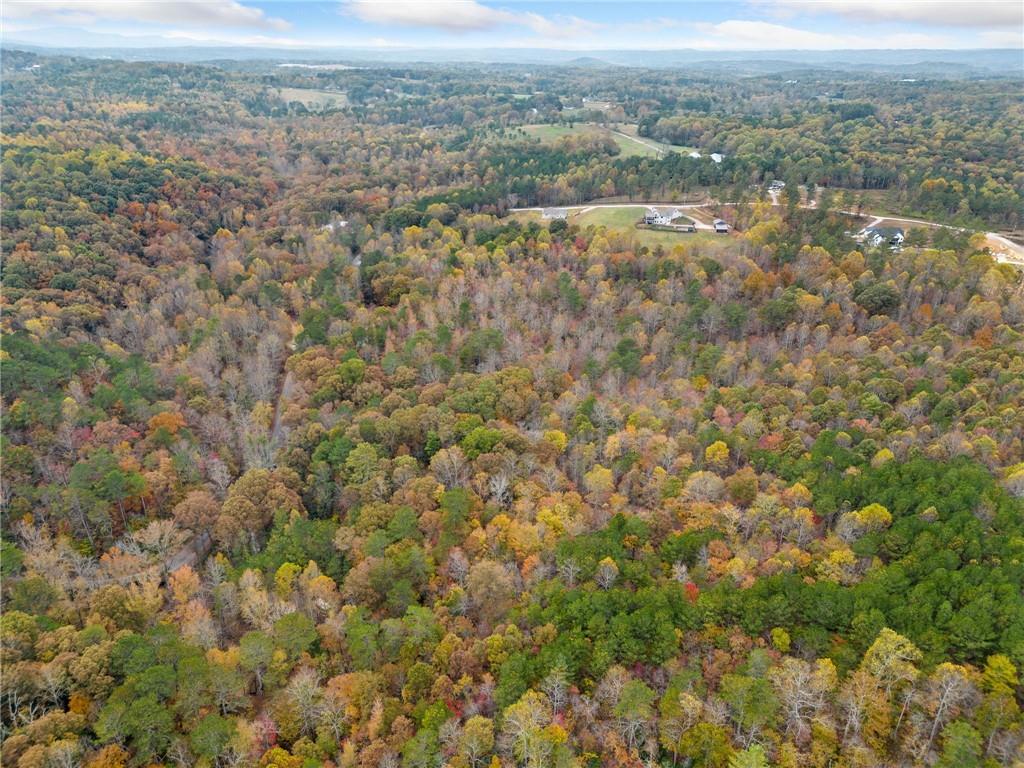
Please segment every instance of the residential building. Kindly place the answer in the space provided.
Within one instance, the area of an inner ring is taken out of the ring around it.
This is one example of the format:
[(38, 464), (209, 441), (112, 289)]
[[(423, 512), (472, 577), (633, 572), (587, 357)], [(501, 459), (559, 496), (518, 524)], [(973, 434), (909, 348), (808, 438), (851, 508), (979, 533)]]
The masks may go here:
[(877, 247), (883, 245), (887, 245), (894, 250), (902, 247), (905, 237), (904, 231), (900, 228), (896, 227), (886, 227), (877, 226), (864, 229), (858, 236), (862, 242), (870, 247)]

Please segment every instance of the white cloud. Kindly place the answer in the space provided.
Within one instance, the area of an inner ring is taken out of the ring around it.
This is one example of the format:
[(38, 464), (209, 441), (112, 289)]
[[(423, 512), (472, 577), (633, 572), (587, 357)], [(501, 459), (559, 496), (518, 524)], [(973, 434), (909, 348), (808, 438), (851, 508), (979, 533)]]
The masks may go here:
[(602, 29), (603, 25), (574, 16), (559, 16), (547, 17), (534, 13), (521, 14), (522, 22), (535, 33), (543, 37), (554, 38), (567, 38), (594, 34)]
[(693, 27), (704, 37), (684, 42), (686, 47), (721, 50), (784, 50), (799, 49), (814, 50), (869, 49), (944, 48), (957, 47), (954, 41), (945, 36), (913, 33), (905, 33), (870, 35), (818, 32), (760, 21), (730, 20), (719, 23), (696, 22)]
[(524, 26), (543, 37), (590, 33), (598, 29), (599, 25), (574, 16), (562, 16), (548, 17), (532, 12), (515, 12), (489, 6), (474, 0), (350, 0), (343, 4), (343, 11), (365, 22), (421, 28), (431, 28), (451, 32), (468, 32), (486, 30), (506, 26)]
[(973, 0), (969, 2), (957, 0), (755, 0), (755, 4), (772, 6), (776, 9), (789, 12), (837, 14), (865, 22), (907, 22), (941, 26), (994, 27), (1015, 26), (1019, 29), (1024, 23), (1024, 4), (1017, 0)]
[(348, 13), (363, 21), (374, 23), (418, 27), (429, 27), (452, 31), (467, 31), (487, 29), (515, 21), (513, 14), (486, 6), (473, 0), (397, 0), (393, 2), (376, 0), (353, 0), (344, 6)]
[(284, 30), (290, 27), (290, 23), (282, 19), (267, 17), (262, 10), (245, 6), (235, 0), (7, 0), (3, 4), (3, 18), (23, 19), (87, 25), (103, 21), (167, 24), (217, 28), (232, 27)]

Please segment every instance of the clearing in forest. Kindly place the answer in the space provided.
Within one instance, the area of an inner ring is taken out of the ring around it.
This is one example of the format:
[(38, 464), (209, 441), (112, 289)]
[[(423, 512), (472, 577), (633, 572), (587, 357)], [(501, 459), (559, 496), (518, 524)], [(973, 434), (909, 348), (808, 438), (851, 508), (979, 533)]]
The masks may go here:
[(314, 111), (319, 111), (344, 107), (348, 104), (348, 96), (342, 92), (313, 89), (283, 87), (277, 89), (279, 97), (287, 103), (299, 102), (309, 110)]
[(611, 138), (620, 147), (620, 157), (644, 156), (649, 157), (661, 156), (668, 152), (689, 150), (687, 148), (664, 144), (651, 139), (636, 137), (636, 125), (614, 125), (609, 127), (588, 123), (575, 123), (571, 125), (557, 124), (540, 124), (523, 126), (522, 129), (530, 136), (546, 142), (552, 142), (567, 136), (591, 135)]

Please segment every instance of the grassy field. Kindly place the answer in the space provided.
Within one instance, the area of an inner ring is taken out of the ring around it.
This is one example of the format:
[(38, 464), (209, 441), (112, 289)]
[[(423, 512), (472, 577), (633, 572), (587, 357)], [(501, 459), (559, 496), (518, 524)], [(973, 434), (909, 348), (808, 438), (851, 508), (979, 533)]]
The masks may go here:
[(320, 110), (343, 107), (349, 102), (345, 93), (312, 89), (290, 88), (278, 88), (278, 95), (285, 101), (289, 103), (294, 102), (302, 103), (308, 110)]
[(624, 207), (622, 208), (595, 208), (585, 213), (578, 213), (571, 217), (571, 222), (583, 227), (592, 225), (620, 229), (632, 229), (643, 215), (645, 209), (637, 207)]
[(642, 217), (645, 209), (640, 207), (605, 207), (592, 209), (584, 213), (572, 213), (568, 221), (581, 227), (592, 226), (604, 226), (611, 230), (619, 231), (630, 234), (638, 244), (653, 247), (660, 245), (669, 249), (677, 245), (710, 244), (726, 239), (711, 232), (701, 231), (689, 233), (636, 228), (636, 224)]
[[(902, 221), (898, 219), (884, 219), (875, 226), (884, 227), (892, 227), (901, 228), (907, 231), (917, 228), (928, 229), (941, 229), (942, 225), (935, 223), (922, 222), (920, 223), (913, 223)], [(863, 222), (865, 226), (871, 219), (863, 216), (857, 223)]]
[[(580, 208), (569, 209), (568, 223), (581, 227), (596, 226), (606, 226), (609, 232), (620, 232), (633, 239), (634, 245), (651, 247), (660, 246), (670, 250), (678, 246), (698, 246), (712, 251), (727, 244), (732, 236), (728, 236), (704, 229), (693, 232), (676, 232), (663, 229), (638, 228), (637, 224), (643, 216), (645, 208), (637, 205), (605, 208), (593, 208), (585, 212)], [(524, 224), (535, 221), (541, 224), (550, 224), (551, 222), (541, 218), (541, 211), (517, 211), (509, 214), (507, 218)], [(700, 209), (688, 209), (683, 219), (700, 220), (707, 218), (709, 224), (714, 217), (707, 211)], [(696, 216), (688, 215), (695, 212)]]
[(605, 112), (611, 110), (616, 105), (612, 102), (608, 101), (586, 101), (579, 107), (567, 107), (563, 108), (562, 112), (570, 115), (575, 113), (596, 111)]
[(566, 136), (583, 135), (600, 135), (607, 132), (598, 126), (587, 124), (576, 124), (572, 126), (564, 125), (539, 124), (522, 126), (523, 130), (530, 136), (546, 142), (555, 141)]
[(641, 141), (630, 137), (636, 133), (636, 125), (616, 125), (614, 129), (617, 133), (605, 127), (586, 123), (579, 123), (571, 126), (543, 124), (523, 126), (523, 130), (530, 136), (545, 142), (552, 142), (567, 136), (580, 135), (603, 136), (610, 138), (620, 147), (620, 157), (646, 156), (658, 156), (670, 151), (688, 151), (688, 148), (677, 147), (646, 139)]
[[(717, 247), (721, 247), (729, 241), (728, 237), (707, 231), (688, 233), (636, 228), (636, 224), (645, 212), (643, 207), (614, 207), (594, 208), (584, 213), (579, 209), (570, 210), (568, 222), (583, 228), (589, 226), (606, 226), (610, 232), (621, 233), (631, 238), (635, 245), (653, 248), (659, 245), (668, 250), (680, 245), (692, 247), (697, 246), (712, 252)], [(507, 218), (525, 224), (535, 221), (544, 225), (552, 223), (542, 219), (540, 211), (521, 211), (508, 214)]]
[[(646, 211), (646, 207), (636, 206), (624, 206), (622, 207), (600, 207), (594, 208), (584, 213), (577, 213), (572, 217), (572, 221), (580, 226), (597, 225), (618, 228), (631, 228), (640, 221)], [(693, 218), (685, 214), (676, 220), (680, 223), (692, 222)]]
[(700, 231), (692, 233), (678, 233), (666, 231), (646, 230), (635, 230), (635, 236), (638, 243), (652, 248), (659, 245), (669, 250), (678, 245), (721, 246), (729, 239), (725, 236), (706, 231)]
[[(693, 147), (664, 143), (652, 138), (643, 137), (642, 141), (648, 144), (659, 148), (663, 153), (674, 152), (672, 151), (687, 153), (693, 151)], [(636, 137), (638, 127), (634, 124), (614, 124), (613, 129), (627, 135)]]

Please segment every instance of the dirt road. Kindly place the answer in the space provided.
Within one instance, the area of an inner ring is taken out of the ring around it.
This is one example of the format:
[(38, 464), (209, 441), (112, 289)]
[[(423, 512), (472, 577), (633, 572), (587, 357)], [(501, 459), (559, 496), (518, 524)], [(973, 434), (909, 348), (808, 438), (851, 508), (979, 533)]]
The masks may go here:
[(636, 136), (632, 136), (616, 130), (611, 130), (612, 133), (616, 135), (634, 142), (646, 147), (654, 151), (660, 155), (666, 154), (664, 149), (648, 142)]

